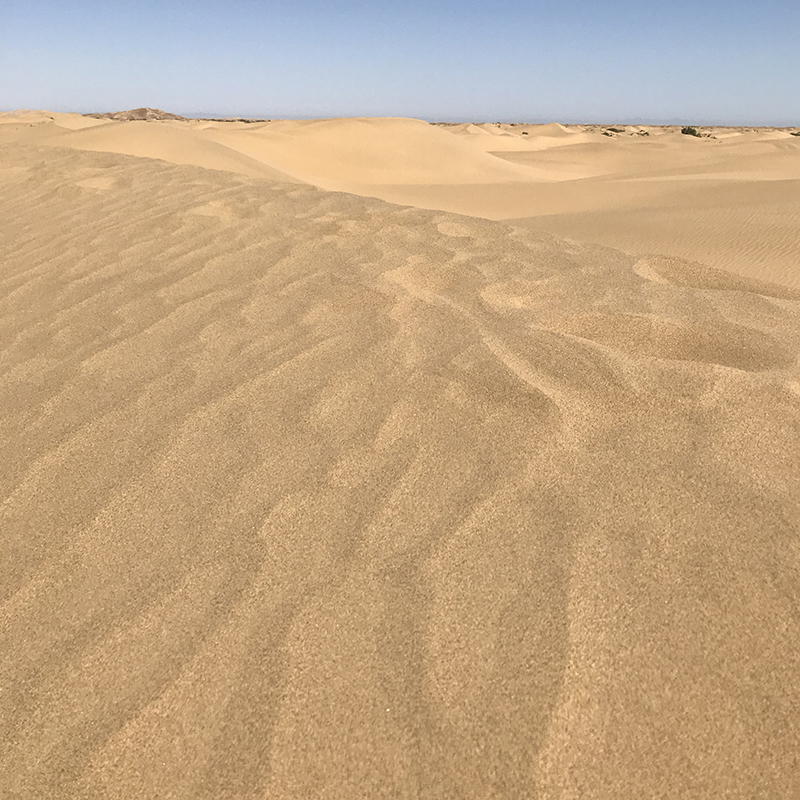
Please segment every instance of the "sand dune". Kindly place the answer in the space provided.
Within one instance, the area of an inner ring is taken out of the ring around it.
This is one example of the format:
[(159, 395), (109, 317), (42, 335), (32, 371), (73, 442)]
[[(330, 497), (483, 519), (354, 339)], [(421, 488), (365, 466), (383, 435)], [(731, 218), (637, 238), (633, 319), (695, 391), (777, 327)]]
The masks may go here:
[[(623, 249), (637, 254), (660, 253), (701, 261), (713, 266), (800, 287), (800, 139), (784, 131), (735, 132), (730, 139), (699, 140), (676, 132), (653, 132), (652, 137), (620, 136), (612, 139), (591, 131), (573, 133), (574, 140), (559, 138), (557, 147), (540, 147), (526, 140), (515, 150), (505, 143), (494, 151), (498, 157), (523, 166), (535, 167), (548, 178), (523, 184), (457, 185), (396, 185), (383, 187), (379, 196), (389, 201), (507, 221), (583, 241)], [(483, 148), (488, 137), (465, 136), (461, 139), (474, 140)], [(522, 133), (514, 133), (508, 139), (522, 140)]]
[[(800, 291), (666, 256), (640, 257), (485, 220), (130, 155), (93, 151), (90, 131), (65, 132), (42, 147), (8, 142), (0, 148), (0, 435), (3, 446), (0, 582), (0, 769), (3, 795), (16, 798), (614, 798), (796, 798), (800, 792), (800, 629), (797, 572), (800, 565)], [(308, 176), (323, 168), (326, 136), (356, 173), (361, 167), (332, 124), (281, 126), (309, 156)], [(402, 169), (422, 175), (447, 140), (407, 125), (424, 153)], [(170, 125), (124, 122), (173, 157)], [(400, 124), (358, 122), (344, 128), (387, 145)], [(488, 162), (476, 158), (447, 168), (488, 176)], [(100, 131), (121, 148), (127, 130), (108, 122)], [(398, 168), (369, 151), (377, 177)], [(243, 154), (256, 160), (262, 140), (256, 131)], [(230, 147), (214, 127), (205, 144)]]
[(64, 113), (21, 109), (11, 112), (0, 112), (0, 125), (31, 126), (46, 126), (53, 125), (64, 129), (75, 130), (93, 127), (104, 124), (102, 120), (95, 119), (76, 113)]
[(513, 125), (497, 123), (485, 124), (479, 125), (455, 126), (447, 126), (447, 130), (485, 151), (490, 153), (539, 151), (589, 141), (598, 137), (576, 130), (571, 130), (557, 123), (541, 125)]
[(663, 193), (658, 199), (638, 207), (570, 213), (516, 220), (516, 224), (596, 243), (617, 246), (633, 252), (660, 253), (699, 260), (708, 265), (781, 282), (789, 286), (800, 287), (800, 186), (800, 180), (790, 180), (779, 186), (754, 182), (729, 190), (727, 186), (691, 184), (678, 193)]
[[(73, 131), (58, 118), (22, 116), (21, 124), (0, 129), (0, 141), (16, 141), (157, 158), (174, 163), (189, 164), (259, 177), (308, 182), (324, 188), (357, 192), (387, 184), (488, 184), (528, 181), (547, 177), (534, 167), (514, 164), (484, 152), (423, 121), (406, 119), (345, 119), (273, 122), (256, 124), (205, 122), (92, 121), (87, 130)], [(39, 122), (38, 130), (29, 130), (31, 121)]]
[[(400, 204), (500, 220), (638, 254), (665, 254), (700, 261), (712, 266), (799, 287), (800, 139), (781, 129), (701, 129), (704, 138), (682, 135), (678, 127), (533, 125), (497, 123), (434, 125), (407, 119), (278, 120), (255, 123), (185, 120), (147, 122), (113, 121), (38, 111), (0, 115), (0, 142), (22, 142), (135, 155), (232, 172), (249, 177), (299, 183), (381, 199)], [(135, 116), (159, 115), (158, 110), (138, 109)]]
[(481, 151), (438, 128), (418, 120), (396, 119), (334, 119), (287, 125), (268, 124), (253, 130), (229, 132), (218, 127), (207, 134), (217, 141), (226, 143), (318, 186), (329, 189), (360, 192), (368, 192), (385, 184), (487, 184), (529, 181), (546, 176), (538, 169), (510, 163)]
[(603, 155), (595, 144), (568, 149), (537, 156), (538, 166), (578, 170), (582, 163), (596, 170), (596, 174), (568, 184), (542, 185), (538, 198), (528, 194), (519, 205), (528, 204), (515, 223), (565, 236), (640, 253), (660, 253), (697, 260), (716, 267), (800, 287), (800, 148), (794, 139), (770, 142), (760, 134), (731, 143), (703, 142), (686, 150), (682, 141), (673, 142), (663, 155), (649, 153), (650, 144), (611, 142)]
[[(188, 164), (232, 172), (243, 175), (287, 182), (299, 182), (268, 165), (232, 148), (217, 143), (192, 126), (172, 127), (166, 124), (151, 124), (144, 122), (102, 122), (79, 130), (63, 127), (59, 119), (31, 131), (21, 128), (7, 132), (6, 141), (34, 141), (39, 144), (70, 148), (123, 154), (160, 159), (176, 164)], [(2, 143), (4, 130), (0, 127), (0, 141)]]

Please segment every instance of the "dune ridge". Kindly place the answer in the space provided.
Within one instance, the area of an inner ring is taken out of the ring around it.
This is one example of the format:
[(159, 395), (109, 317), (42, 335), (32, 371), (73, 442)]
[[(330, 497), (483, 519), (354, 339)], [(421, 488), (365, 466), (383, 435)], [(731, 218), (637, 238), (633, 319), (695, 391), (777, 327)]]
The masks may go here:
[(759, 279), (764, 278), (800, 289), (800, 138), (797, 129), (699, 128), (700, 137), (682, 135), (680, 126), (611, 125), (431, 124), (411, 119), (235, 120), (158, 119), (173, 116), (154, 109), (137, 109), (100, 118), (32, 110), (0, 114), (0, 142), (16, 142), (129, 154), (231, 172), (253, 178), (302, 183), (418, 207), (498, 220), (640, 255), (663, 254), (697, 261)]
[(0, 514), (5, 550), (0, 566), (0, 774), (9, 797), (339, 798), (796, 797), (800, 789), (798, 568), (800, 564), (800, 291), (667, 256), (637, 256), (482, 219), (128, 155), (11, 142), (0, 149), (0, 438), (4, 443)]

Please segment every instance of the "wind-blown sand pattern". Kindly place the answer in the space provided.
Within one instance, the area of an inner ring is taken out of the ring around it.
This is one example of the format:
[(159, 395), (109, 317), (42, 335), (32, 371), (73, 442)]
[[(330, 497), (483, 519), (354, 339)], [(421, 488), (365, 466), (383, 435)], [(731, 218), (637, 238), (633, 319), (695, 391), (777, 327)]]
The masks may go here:
[(136, 117), (170, 114), (151, 109), (139, 109), (107, 119), (34, 111), (0, 114), (0, 139), (143, 156), (273, 180), (307, 183), (326, 189), (376, 197), (396, 203), (493, 219), (644, 255), (656, 253), (694, 260), (719, 268), (800, 288), (800, 138), (797, 129), (702, 128), (703, 138), (681, 135), (679, 127), (479, 124), (433, 125), (410, 119), (343, 119), (292, 121), (222, 122), (215, 120), (118, 121)]
[[(185, 123), (102, 122), (71, 132), (45, 120), (0, 124), (0, 440), (3, 444), (0, 587), (0, 795), (16, 798), (796, 798), (800, 792), (800, 469), (800, 289), (663, 255), (633, 255), (495, 222), (301, 185), (288, 157), (262, 165), (295, 181), (245, 170), (213, 169), (79, 147), (99, 130), (170, 131)], [(451, 175), (520, 175), (525, 168), (475, 149), (475, 160), (452, 158)], [(432, 128), (435, 143), (472, 135)]]

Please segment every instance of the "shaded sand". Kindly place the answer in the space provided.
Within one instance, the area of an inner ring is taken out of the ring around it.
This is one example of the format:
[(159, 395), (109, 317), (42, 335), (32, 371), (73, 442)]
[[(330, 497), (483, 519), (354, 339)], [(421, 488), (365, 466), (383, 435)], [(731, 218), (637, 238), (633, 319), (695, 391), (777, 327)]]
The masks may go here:
[(0, 439), (3, 443), (0, 582), (0, 794), (12, 798), (771, 798), (800, 796), (800, 540), (800, 292), (671, 258), (631, 256), (493, 222), (119, 154), (7, 144), (0, 149)]
[[(253, 178), (302, 183), (413, 206), (497, 220), (644, 255), (655, 253), (699, 261), (711, 266), (800, 288), (800, 138), (787, 129), (701, 128), (704, 138), (682, 135), (677, 127), (497, 124), (436, 124), (402, 118), (239, 122), (211, 120), (119, 121), (37, 111), (0, 114), (0, 142), (23, 142), (143, 156), (231, 172)], [(167, 116), (158, 110), (140, 109), (111, 116)]]

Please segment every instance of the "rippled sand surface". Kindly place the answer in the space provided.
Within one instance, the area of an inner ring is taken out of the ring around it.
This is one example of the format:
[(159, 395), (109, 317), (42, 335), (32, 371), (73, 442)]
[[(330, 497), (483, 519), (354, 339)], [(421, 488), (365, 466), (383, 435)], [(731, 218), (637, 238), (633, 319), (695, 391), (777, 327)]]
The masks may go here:
[(800, 792), (800, 368), (800, 291), (667, 256), (636, 256), (488, 221), (274, 180), (119, 154), (9, 143), (0, 146), (0, 532), (0, 795), (12, 798), (796, 798)]

